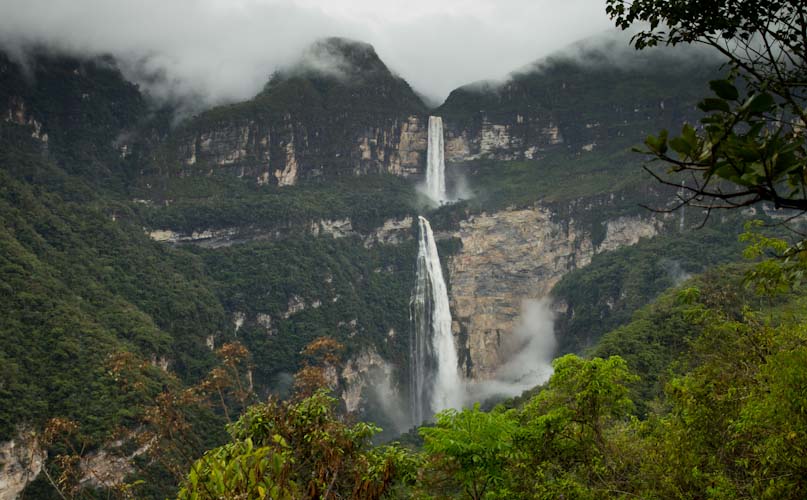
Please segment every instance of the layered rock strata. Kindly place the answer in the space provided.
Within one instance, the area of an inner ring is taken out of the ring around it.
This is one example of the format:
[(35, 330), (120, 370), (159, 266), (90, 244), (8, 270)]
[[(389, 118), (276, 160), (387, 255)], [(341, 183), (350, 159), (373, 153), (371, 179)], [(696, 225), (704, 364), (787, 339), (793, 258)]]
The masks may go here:
[(661, 224), (653, 218), (623, 217), (605, 222), (605, 239), (596, 246), (589, 231), (582, 228), (573, 220), (563, 222), (555, 220), (549, 207), (536, 206), (529, 209), (509, 210), (472, 217), (460, 223), (460, 229), (455, 234), (462, 242), (462, 251), (449, 259), (448, 266), (454, 323), (452, 328), (460, 347), (461, 363), (467, 377), (478, 379), (492, 378), (503, 361), (505, 340), (512, 332), (518, 318), (521, 302), (526, 299), (539, 299), (545, 297), (564, 274), (589, 263), (594, 254), (637, 243), (639, 239), (657, 235)]

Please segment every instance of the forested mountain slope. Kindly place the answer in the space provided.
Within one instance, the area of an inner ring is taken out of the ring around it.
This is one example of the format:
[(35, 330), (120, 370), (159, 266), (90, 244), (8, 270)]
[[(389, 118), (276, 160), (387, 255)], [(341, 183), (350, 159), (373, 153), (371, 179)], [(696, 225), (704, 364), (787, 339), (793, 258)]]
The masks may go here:
[[(128, 474), (148, 473), (142, 497), (170, 495), (189, 460), (222, 440), (223, 423), (255, 398), (288, 393), (290, 377), (313, 361), (303, 350), (312, 341), (326, 335), (345, 346), (329, 377), (342, 409), (400, 431), (373, 391), (378, 372), (389, 377), (389, 393), (406, 402), (409, 347), (409, 302), (415, 279), (417, 214), (432, 219), (449, 285), (458, 344), (466, 377), (492, 377), (507, 355), (503, 342), (512, 332), (522, 300), (554, 295), (566, 305), (560, 332), (565, 351), (590, 346), (676, 280), (667, 264), (694, 273), (731, 258), (739, 219), (691, 236), (698, 214), (688, 224), (639, 209), (638, 203), (666, 206), (675, 196), (637, 174), (640, 159), (627, 150), (660, 122), (672, 125), (697, 118), (693, 103), (713, 70), (671, 65), (663, 58), (615, 67), (559, 56), (496, 87), (457, 89), (439, 109), (429, 111), (405, 81), (390, 72), (369, 45), (329, 38), (314, 45), (302, 62), (271, 77), (263, 91), (250, 101), (215, 108), (178, 122), (170, 106), (158, 105), (122, 76), (110, 58), (86, 60), (34, 50), (24, 65), (0, 55), (0, 155), (1, 335), (0, 442), (18, 441), (22, 431), (41, 431), (54, 416), (76, 422), (79, 430), (67, 440), (85, 446), (87, 456), (126, 456), (138, 467), (119, 466), (113, 481), (97, 481), (84, 469), (84, 486), (114, 487)], [(416, 189), (425, 166), (428, 114), (444, 115), (451, 187), (466, 200), (436, 208)], [(170, 464), (144, 457), (171, 455), (159, 446), (133, 454), (154, 429), (153, 414), (179, 408), (194, 446)], [(65, 450), (66, 444), (40, 441), (25, 449), (52, 459)], [(716, 250), (708, 261), (691, 259), (693, 245)], [(39, 496), (50, 489), (43, 475), (28, 490)], [(236, 341), (250, 352), (234, 356), (225, 348)], [(237, 374), (221, 375), (237, 365)]]

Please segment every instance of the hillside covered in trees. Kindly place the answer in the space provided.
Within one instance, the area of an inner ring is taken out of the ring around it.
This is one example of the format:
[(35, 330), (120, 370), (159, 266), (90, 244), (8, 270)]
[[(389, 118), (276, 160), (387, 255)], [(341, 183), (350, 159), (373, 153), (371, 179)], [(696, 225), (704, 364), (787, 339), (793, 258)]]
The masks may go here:
[[(370, 44), (327, 37), (310, 46), (299, 61), (273, 73), (255, 97), (188, 114), (182, 103), (157, 98), (127, 79), (124, 64), (111, 56), (83, 56), (36, 44), (0, 56), (0, 498), (77, 498), (357, 498), (804, 498), (807, 494), (807, 306), (803, 285), (807, 255), (802, 211), (807, 207), (805, 7), (795, 2), (606, 1), (607, 13), (620, 29), (643, 27), (630, 41), (638, 51), (616, 65), (614, 37), (595, 38), (515, 71), (506, 80), (461, 86), (434, 108), (386, 65)], [(412, 419), (416, 301), (424, 240), (421, 216), (430, 219), (444, 283), (457, 375), (468, 385), (507, 385), (421, 422)], [(425, 192), (431, 115), (443, 116), (448, 203), (434, 203)], [(551, 377), (534, 387), (499, 378), (514, 358), (533, 369), (552, 356)], [(553, 342), (533, 353), (525, 305), (541, 302)]]

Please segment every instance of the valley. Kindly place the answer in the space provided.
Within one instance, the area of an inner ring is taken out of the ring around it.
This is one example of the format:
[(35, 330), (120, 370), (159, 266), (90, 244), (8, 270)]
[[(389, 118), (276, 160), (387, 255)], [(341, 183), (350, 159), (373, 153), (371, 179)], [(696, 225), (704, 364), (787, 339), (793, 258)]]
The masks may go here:
[[(0, 472), (0, 498), (57, 498), (42, 464), (72, 445), (89, 451), (78, 469), (78, 484), (101, 495), (136, 480), (135, 498), (161, 498), (177, 494), (177, 470), (188, 471), (187, 457), (144, 458), (164, 444), (155, 415), (179, 415), (186, 454), (195, 457), (228, 441), (223, 427), (253, 404), (275, 397), (290, 398), (306, 369), (320, 369), (341, 413), (384, 427), (383, 440), (395, 439), (446, 408), (509, 401), (549, 380), (551, 359), (567, 354), (623, 355), (642, 376), (642, 412), (661, 391), (657, 377), (686, 349), (675, 340), (676, 351), (645, 361), (630, 342), (647, 342), (636, 321), (654, 321), (674, 308), (670, 290), (694, 276), (741, 259), (743, 224), (752, 217), (772, 221), (765, 211), (711, 215), (695, 209), (674, 212), (680, 193), (641, 173), (644, 157), (630, 150), (663, 128), (676, 130), (703, 117), (696, 105), (719, 74), (718, 63), (695, 52), (687, 63), (661, 49), (637, 54), (629, 64), (611, 65), (596, 49), (571, 58), (561, 52), (511, 74), (505, 81), (475, 83), (455, 89), (441, 105), (430, 109), (404, 79), (390, 71), (371, 45), (342, 38), (325, 38), (313, 44), (298, 63), (273, 74), (254, 98), (182, 116), (125, 79), (112, 58), (84, 59), (33, 49), (23, 65), (9, 54), (0, 54), (0, 294), (3, 298), (0, 313), (0, 455), (7, 464)], [(72, 423), (66, 441), (46, 436), (56, 417)], [(100, 481), (90, 464), (98, 457), (113, 470)], [(324, 337), (339, 345), (323, 354), (309, 348)], [(535, 355), (543, 372), (512, 364)], [(439, 329), (442, 352), (427, 345)]]

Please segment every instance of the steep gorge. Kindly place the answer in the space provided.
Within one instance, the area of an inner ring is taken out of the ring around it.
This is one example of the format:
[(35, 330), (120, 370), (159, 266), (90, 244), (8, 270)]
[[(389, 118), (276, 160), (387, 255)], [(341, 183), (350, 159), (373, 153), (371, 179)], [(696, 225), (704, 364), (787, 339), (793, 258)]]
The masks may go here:
[[(443, 116), (447, 167), (477, 190), (494, 189), (487, 179), (524, 186), (529, 201), (480, 197), (437, 209), (420, 199), (414, 186), (426, 169), (428, 111), (407, 83), (387, 70), (370, 46), (332, 38), (314, 47), (310, 57), (337, 56), (337, 73), (321, 74), (305, 64), (274, 76), (255, 100), (209, 110), (161, 133), (147, 116), (145, 98), (119, 77), (111, 63), (63, 63), (49, 81), (50, 62), (39, 62), (37, 84), (25, 83), (9, 60), (2, 59), (0, 131), (8, 153), (3, 159), (3, 174), (12, 180), (3, 211), (8, 249), (24, 248), (27, 253), (8, 265), (7, 276), (16, 276), (32, 262), (45, 266), (81, 315), (54, 366), (66, 366), (71, 354), (101, 331), (91, 362), (98, 373), (109, 353), (128, 349), (143, 357), (154, 380), (178, 371), (186, 384), (195, 381), (213, 362), (212, 349), (234, 339), (247, 345), (253, 353), (255, 386), (261, 396), (277, 390), (299, 366), (302, 346), (319, 336), (332, 336), (347, 345), (343, 366), (333, 374), (346, 409), (365, 415), (379, 407), (377, 380), (384, 380), (386, 393), (405, 394), (409, 292), (413, 288), (417, 213), (426, 210), (433, 223), (448, 281), (455, 339), (465, 377), (490, 380), (515, 348), (509, 340), (524, 300), (544, 298), (563, 275), (587, 265), (593, 257), (666, 232), (663, 221), (637, 209), (636, 201), (666, 202), (668, 195), (632, 185), (568, 195), (568, 184), (537, 187), (516, 177), (520, 169), (553, 182), (557, 173), (573, 173), (579, 159), (629, 179), (634, 165), (610, 164), (607, 155), (641, 140), (641, 134), (692, 118), (696, 84), (685, 74), (667, 75), (662, 96), (648, 90), (645, 73), (618, 68), (585, 68), (553, 62), (537, 72), (516, 75), (502, 85), (459, 89), (436, 111)], [(99, 425), (96, 445), (127, 402), (64, 409)], [(40, 382), (39, 372), (15, 368), (32, 362), (15, 350), (9, 367), (20, 394)], [(73, 85), (57, 97), (51, 93), (61, 78)], [(480, 182), (480, 160), (492, 175)], [(25, 217), (15, 205), (22, 198), (29, 210)], [(95, 90), (96, 81), (118, 82)], [(35, 306), (47, 310), (48, 300), (37, 300)], [(71, 130), (67, 123), (82, 122), (81, 130)], [(13, 413), (6, 427), (21, 423)], [(105, 188), (92, 191), (101, 177)], [(589, 101), (575, 102), (593, 92)]]
[[(296, 70), (277, 75), (253, 101), (210, 111), (190, 120), (173, 135), (180, 169), (189, 173), (234, 175), (252, 182), (288, 187), (336, 177), (378, 174), (421, 178), (425, 176), (429, 118), (410, 89), (397, 83), (369, 46), (332, 38), (315, 47), (314, 56), (325, 51), (349, 62), (349, 79), (309, 72), (304, 62)], [(701, 92), (698, 85), (712, 73), (708, 64), (688, 73), (642, 59), (630, 67), (578, 61), (558, 57), (542, 61), (498, 84), (477, 84), (455, 90), (434, 114), (442, 115), (445, 126), (445, 159), (454, 175), (473, 183), (477, 161), (490, 161), (494, 167), (519, 160), (535, 171), (602, 154), (602, 169), (622, 174), (624, 166), (607, 164), (608, 155), (620, 151), (663, 125), (674, 127), (697, 118), (694, 104)], [(519, 317), (522, 301), (545, 298), (563, 275), (588, 264), (593, 255), (651, 238), (665, 229), (661, 220), (637, 209), (634, 203), (652, 201), (664, 205), (672, 195), (648, 190), (642, 186), (622, 187), (620, 192), (595, 192), (543, 202), (538, 194), (530, 202), (487, 206), (479, 202), (466, 212), (452, 209), (454, 223), (435, 228), (442, 238), (457, 241), (457, 250), (446, 260), (455, 333), (465, 375), (473, 379), (490, 379), (516, 347), (508, 339)], [(351, 215), (331, 219), (312, 217), (278, 229), (245, 224), (222, 227), (196, 227), (192, 231), (166, 227), (154, 228), (150, 234), (157, 241), (194, 244), (214, 248), (261, 241), (280, 241), (292, 234), (339, 239), (359, 238), (365, 246), (391, 246), (414, 240), (413, 219), (419, 209), (411, 205), (406, 214), (377, 221), (361, 229)], [(394, 105), (378, 109), (373, 106), (379, 93), (366, 87), (374, 79), (385, 82), (379, 92), (395, 92)], [(265, 312), (235, 311), (249, 318)], [(318, 297), (302, 297), (310, 303), (328, 301)], [(400, 333), (403, 324), (383, 327)], [(336, 101), (349, 92), (348, 104)], [(376, 340), (383, 346), (389, 344), (387, 337)]]

